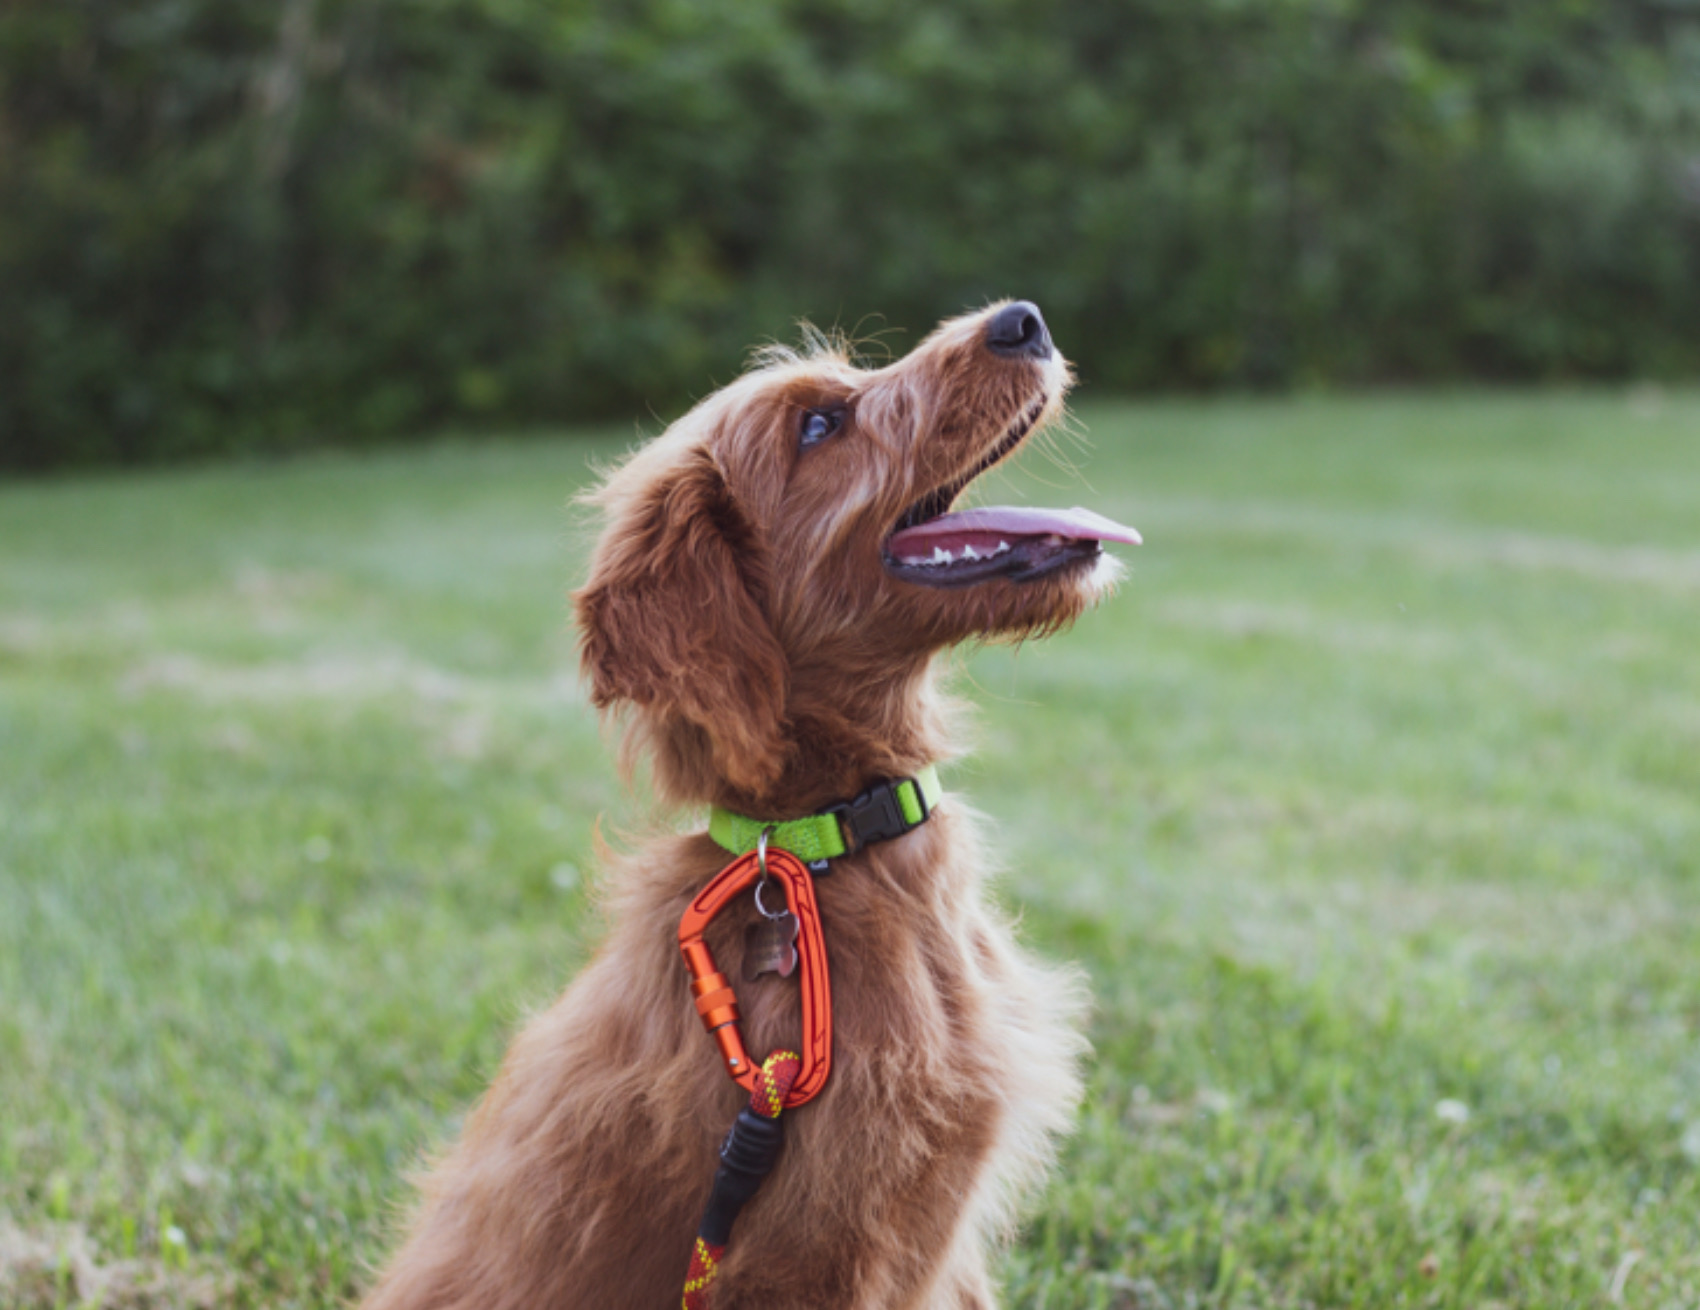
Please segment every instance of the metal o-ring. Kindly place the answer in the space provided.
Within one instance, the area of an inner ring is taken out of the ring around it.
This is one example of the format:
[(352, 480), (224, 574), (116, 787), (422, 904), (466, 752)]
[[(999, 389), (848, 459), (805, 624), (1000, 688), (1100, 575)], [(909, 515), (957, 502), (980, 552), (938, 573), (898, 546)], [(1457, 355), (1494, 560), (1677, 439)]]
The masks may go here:
[(766, 852), (770, 834), (772, 830), (771, 826), (763, 829), (758, 838), (757, 850), (760, 875), (754, 889), (754, 898), (757, 910), (765, 917), (771, 920), (781, 918), (784, 912), (776, 913), (767, 909), (762, 898), (762, 889), (771, 881), (766, 859)]
[(771, 920), (782, 918), (787, 911), (774, 912), (767, 909), (762, 899), (762, 892), (765, 882), (758, 882), (755, 887), (754, 896), (756, 907), (763, 916)]

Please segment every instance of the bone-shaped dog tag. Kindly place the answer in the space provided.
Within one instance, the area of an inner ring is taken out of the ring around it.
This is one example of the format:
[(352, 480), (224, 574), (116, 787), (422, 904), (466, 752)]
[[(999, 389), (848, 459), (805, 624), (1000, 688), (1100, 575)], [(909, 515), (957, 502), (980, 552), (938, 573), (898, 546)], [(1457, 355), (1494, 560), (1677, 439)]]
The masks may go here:
[(746, 930), (743, 975), (745, 981), (753, 981), (766, 973), (776, 973), (782, 978), (790, 977), (797, 967), (797, 952), (795, 947), (799, 926), (795, 916), (788, 911), (770, 918), (764, 918), (750, 925)]

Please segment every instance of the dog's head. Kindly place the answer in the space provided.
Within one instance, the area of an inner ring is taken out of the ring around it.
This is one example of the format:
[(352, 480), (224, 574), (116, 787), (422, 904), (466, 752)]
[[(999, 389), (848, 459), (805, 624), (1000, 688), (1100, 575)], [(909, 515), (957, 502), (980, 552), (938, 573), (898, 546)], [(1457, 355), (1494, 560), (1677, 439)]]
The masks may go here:
[[(777, 356), (707, 399), (621, 465), (591, 497), (607, 517), (586, 585), (575, 597), (584, 666), (598, 707), (629, 703), (656, 754), (661, 789), (678, 799), (712, 799), (751, 806), (812, 803), (811, 790), (853, 787), (925, 761), (924, 729), (904, 713), (934, 651), (969, 637), (1030, 636), (1067, 624), (1103, 593), (1116, 574), (1103, 540), (1138, 541), (1137, 534), (1085, 510), (951, 509), (974, 478), (1011, 456), (1030, 435), (1059, 415), (1072, 377), (1034, 305), (1015, 301), (946, 322), (904, 359), (880, 369), (858, 369), (840, 352)], [(810, 768), (809, 757), (833, 757), (830, 764)]]

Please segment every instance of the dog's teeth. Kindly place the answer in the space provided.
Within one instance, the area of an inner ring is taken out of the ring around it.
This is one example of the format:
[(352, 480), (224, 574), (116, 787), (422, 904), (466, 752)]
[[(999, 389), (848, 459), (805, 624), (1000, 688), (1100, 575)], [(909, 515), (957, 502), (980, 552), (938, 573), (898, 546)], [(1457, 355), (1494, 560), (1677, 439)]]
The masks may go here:
[(965, 545), (963, 548), (963, 555), (965, 559), (976, 560), (981, 558), (971, 545)]
[(954, 561), (954, 554), (941, 546), (936, 546), (934, 552), (932, 560), (933, 564), (948, 564)]
[(996, 548), (990, 554), (996, 554), (1008, 551), (1010, 547), (1007, 541), (1000, 540)]

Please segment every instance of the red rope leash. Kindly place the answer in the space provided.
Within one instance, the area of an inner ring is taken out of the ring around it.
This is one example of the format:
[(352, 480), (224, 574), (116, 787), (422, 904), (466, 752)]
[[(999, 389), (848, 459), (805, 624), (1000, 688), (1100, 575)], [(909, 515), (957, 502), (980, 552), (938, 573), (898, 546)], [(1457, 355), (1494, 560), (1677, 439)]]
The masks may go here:
[(708, 1310), (733, 1220), (775, 1162), (782, 1139), (779, 1117), (785, 1100), (803, 1064), (798, 1054), (782, 1050), (769, 1056), (755, 1077), (748, 1108), (741, 1112), (720, 1151), (721, 1167), (717, 1172), (711, 1197), (701, 1224), (684, 1286), (682, 1310)]

